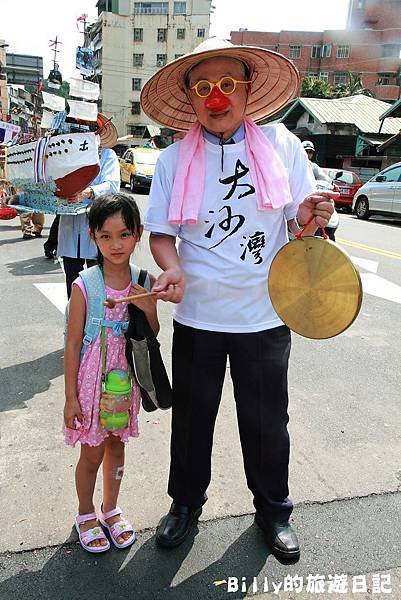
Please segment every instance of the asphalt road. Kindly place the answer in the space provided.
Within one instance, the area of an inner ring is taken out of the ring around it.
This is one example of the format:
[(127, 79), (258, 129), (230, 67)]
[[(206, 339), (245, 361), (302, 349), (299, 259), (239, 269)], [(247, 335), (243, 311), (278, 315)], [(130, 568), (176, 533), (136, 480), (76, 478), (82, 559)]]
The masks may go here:
[[(17, 219), (0, 224), (0, 383), (0, 506), (3, 514), (0, 541), (0, 599), (89, 598), (163, 598), (196, 599), (228, 597), (238, 598), (263, 594), (265, 576), (270, 594), (287, 575), (304, 577), (303, 591), (281, 591), (272, 598), (311, 598), (315, 592), (306, 586), (308, 576), (322, 574), (326, 586), (320, 597), (333, 597), (328, 581), (341, 573), (347, 580), (347, 591), (337, 597), (361, 598), (382, 595), (400, 599), (401, 550), (400, 545), (401, 426), (399, 373), (401, 361), (401, 268), (401, 223), (377, 218), (364, 222), (342, 214), (337, 239), (359, 267), (365, 291), (360, 315), (350, 329), (332, 340), (310, 341), (294, 334), (290, 372), (290, 430), (292, 441), (290, 488), (295, 505), (294, 521), (302, 543), (302, 556), (298, 565), (282, 565), (269, 555), (260, 533), (252, 523), (252, 501), (245, 483), (228, 371), (215, 437), (212, 484), (197, 534), (178, 550), (166, 553), (154, 548), (154, 528), (170, 504), (165, 492), (168, 471), (169, 413), (141, 413), (141, 437), (128, 445), (126, 473), (120, 503), (139, 531), (138, 542), (127, 552), (112, 551), (103, 557), (91, 557), (81, 552), (71, 527), (76, 509), (73, 474), (78, 451), (65, 447), (60, 432), (63, 402), (62, 360), (63, 302), (63, 274), (59, 264), (44, 259), (41, 240), (22, 241)], [(164, 354), (167, 358), (171, 335), (171, 306), (160, 305)], [(138, 253), (138, 262), (156, 273), (145, 235)], [(147, 195), (135, 195), (142, 210), (146, 207)], [(386, 595), (386, 576), (391, 576), (392, 592)], [(238, 591), (228, 591), (236, 582), (228, 577), (238, 577)], [(257, 592), (252, 592), (253, 576), (258, 578)]]

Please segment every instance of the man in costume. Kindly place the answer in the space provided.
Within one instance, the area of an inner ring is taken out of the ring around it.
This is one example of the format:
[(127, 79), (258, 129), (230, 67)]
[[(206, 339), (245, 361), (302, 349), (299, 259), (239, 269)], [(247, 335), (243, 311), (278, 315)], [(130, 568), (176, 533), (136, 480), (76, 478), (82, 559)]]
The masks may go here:
[(153, 120), (173, 129), (190, 130), (185, 138), (166, 149), (157, 161), (144, 227), (150, 231), (150, 244), (154, 258), (163, 271), (153, 288), (161, 299), (177, 303), (174, 319), (171, 461), (168, 491), (173, 500), (169, 513), (160, 521), (156, 536), (157, 544), (173, 548), (183, 541), (201, 513), (210, 479), (213, 435), (228, 359), (233, 386), (247, 483), (253, 495), (257, 524), (264, 530), (273, 553), (281, 558), (297, 560), (300, 553), (297, 537), (289, 521), (293, 506), (288, 494), (288, 469), (289, 457), (287, 373), (291, 333), (277, 316), (267, 295), (267, 278), (271, 262), (276, 253), (287, 241), (287, 224), (293, 232), (309, 222), (306, 232), (312, 235), (317, 227), (326, 225), (333, 210), (333, 192), (316, 192), (307, 157), (299, 140), (282, 125), (256, 127), (255, 123), (278, 111), (296, 94), (299, 83), (298, 72), (288, 59), (271, 51), (210, 39), (186, 55), (159, 70), (146, 84), (141, 95), (142, 108)]

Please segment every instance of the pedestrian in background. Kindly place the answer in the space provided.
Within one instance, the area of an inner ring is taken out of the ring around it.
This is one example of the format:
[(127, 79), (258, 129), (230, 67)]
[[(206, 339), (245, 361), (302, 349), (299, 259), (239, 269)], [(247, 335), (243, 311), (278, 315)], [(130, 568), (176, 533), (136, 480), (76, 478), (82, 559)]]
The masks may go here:
[[(88, 234), (88, 218), (86, 213), (76, 215), (60, 215), (58, 230), (57, 254), (63, 258), (63, 263), (66, 280), (67, 296), (71, 297), (71, 285), (85, 265), (89, 267), (96, 264), (97, 252), (97, 246)], [(90, 186), (74, 197), (69, 199), (70, 203), (87, 202), (89, 207), (93, 200), (104, 194), (115, 193), (120, 190), (120, 171), (118, 158), (112, 147), (117, 143), (117, 131), (113, 123), (106, 119), (106, 123), (100, 133), (100, 172), (92, 182)]]
[[(334, 190), (336, 189), (331, 178), (322, 170), (318, 164), (313, 161), (313, 156), (315, 152), (314, 144), (310, 141), (303, 141), (302, 145), (309, 159), (309, 166), (311, 167), (316, 184), (318, 189)], [(330, 240), (335, 241), (335, 233), (339, 224), (339, 216), (335, 208), (325, 229), (325, 231)], [(323, 236), (322, 228), (318, 228), (314, 235), (319, 237)]]
[(42, 237), (42, 232), (45, 218), (43, 213), (31, 212), (23, 212), (19, 214), (21, 226), (22, 236), (24, 240), (38, 238)]
[(312, 170), (315, 180), (320, 180), (329, 183), (332, 181), (329, 176), (325, 173), (317, 163), (313, 161), (313, 157), (315, 152), (315, 148), (313, 142), (307, 140), (301, 143), (307, 155), (310, 162), (310, 166)]

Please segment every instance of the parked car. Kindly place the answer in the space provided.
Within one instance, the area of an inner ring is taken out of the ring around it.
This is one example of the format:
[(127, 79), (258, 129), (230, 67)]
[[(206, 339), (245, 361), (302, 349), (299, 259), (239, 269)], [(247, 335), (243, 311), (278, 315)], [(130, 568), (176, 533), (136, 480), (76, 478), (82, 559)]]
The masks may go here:
[(122, 186), (128, 184), (132, 192), (139, 188), (144, 188), (149, 189), (151, 184), (156, 162), (161, 152), (160, 150), (151, 148), (142, 147), (128, 148), (119, 160), (120, 168), (120, 178)]
[(338, 208), (347, 208), (351, 211), (352, 202), (355, 194), (363, 184), (363, 183), (357, 174), (351, 171), (339, 169), (323, 168), (324, 172), (329, 175), (336, 187), (336, 191), (340, 191), (340, 197), (334, 202)]
[(385, 215), (401, 217), (401, 161), (388, 167), (377, 174), (361, 187), (355, 195), (352, 205), (353, 211), (359, 219), (367, 219), (373, 214)]

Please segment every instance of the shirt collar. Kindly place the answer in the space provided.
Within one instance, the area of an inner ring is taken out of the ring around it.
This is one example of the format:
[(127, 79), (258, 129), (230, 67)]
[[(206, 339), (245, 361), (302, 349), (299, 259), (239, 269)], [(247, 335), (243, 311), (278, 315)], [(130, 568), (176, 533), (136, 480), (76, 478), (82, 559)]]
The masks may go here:
[[(233, 139), (235, 143), (237, 143), (243, 140), (245, 136), (245, 132), (244, 125), (242, 122), (241, 124), (231, 137), (231, 139)], [(210, 142), (217, 145), (220, 143), (220, 138), (214, 134), (213, 134), (204, 128), (203, 129), (203, 134), (205, 139)]]

